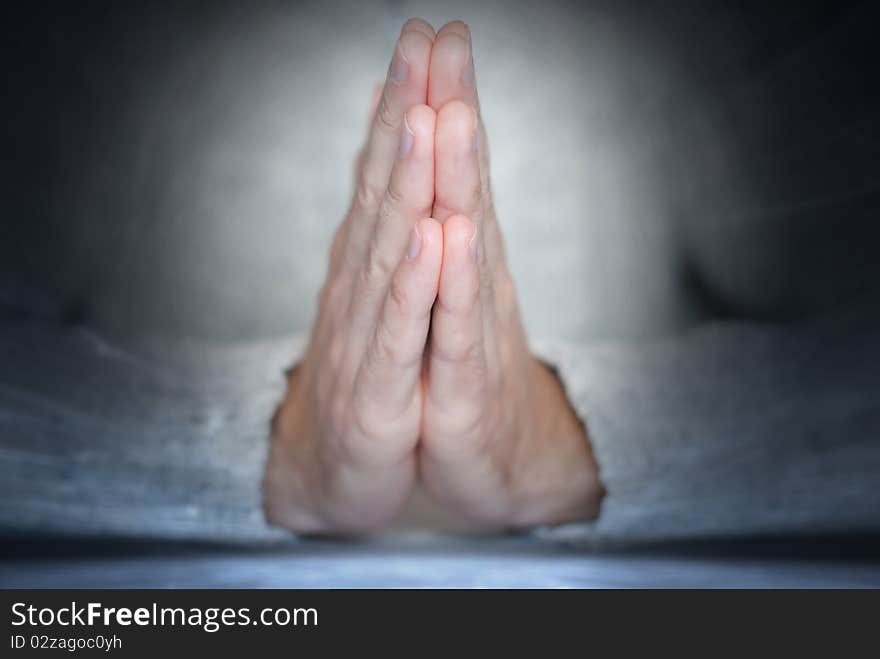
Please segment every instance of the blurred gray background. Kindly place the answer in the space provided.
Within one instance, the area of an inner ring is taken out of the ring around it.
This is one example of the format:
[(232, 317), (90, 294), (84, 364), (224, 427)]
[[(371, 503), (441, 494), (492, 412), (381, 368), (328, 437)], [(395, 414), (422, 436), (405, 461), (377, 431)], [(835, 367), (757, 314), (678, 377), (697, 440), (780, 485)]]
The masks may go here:
[(324, 1), (73, 7), (8, 10), (6, 119), (0, 301), (25, 313), (90, 324), (112, 335), (167, 333), (228, 339), (276, 336), (309, 327), (332, 234), (350, 202), (352, 160), (363, 138), (373, 85), (382, 79), (400, 26), (409, 16), (422, 16), (437, 25), (460, 17), (472, 26), (479, 87), (491, 146), (496, 202), (530, 334), (579, 337), (658, 335), (713, 317), (787, 320), (822, 313), (877, 286), (878, 138), (874, 34), (867, 6), (814, 3), (789, 9), (736, 3), (676, 3), (674, 8), (634, 3), (494, 2), (328, 2)]

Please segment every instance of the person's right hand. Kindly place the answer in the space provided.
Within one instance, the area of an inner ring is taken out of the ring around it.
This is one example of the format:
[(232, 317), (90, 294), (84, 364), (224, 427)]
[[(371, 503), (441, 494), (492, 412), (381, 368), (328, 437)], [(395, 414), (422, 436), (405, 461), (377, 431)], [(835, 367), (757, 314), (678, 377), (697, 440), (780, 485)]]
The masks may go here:
[(426, 103), (430, 55), (435, 34), (429, 24), (416, 18), (404, 24), (358, 167), (356, 193), (352, 205), (334, 240), (329, 268), (307, 354), (289, 377), (287, 395), (273, 422), (273, 434), (264, 482), (264, 503), (268, 521), (304, 533), (364, 531), (387, 522), (405, 501), (416, 478), (416, 451), (423, 407), (421, 379), (423, 354), (439, 277), (443, 245), (441, 225), (430, 218), (434, 196), (434, 166), (435, 112)]

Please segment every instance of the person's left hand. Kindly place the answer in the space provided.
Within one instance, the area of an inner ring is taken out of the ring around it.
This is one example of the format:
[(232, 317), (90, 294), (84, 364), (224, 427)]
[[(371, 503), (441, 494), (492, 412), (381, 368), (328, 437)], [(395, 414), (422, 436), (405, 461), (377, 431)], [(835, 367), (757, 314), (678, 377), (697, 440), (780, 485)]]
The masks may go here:
[(520, 319), (514, 285), (506, 265), (502, 238), (490, 194), (487, 138), (480, 117), (469, 28), (462, 22), (450, 22), (439, 31), (432, 50), (429, 75), (428, 104), (437, 111), (435, 146), (435, 198), (432, 216), (443, 225), (443, 256), (437, 299), (434, 305), (423, 375), (425, 390), (419, 461), (421, 479), (431, 496), (466, 516), (492, 526), (525, 526), (590, 518), (596, 516), (603, 492), (584, 427), (574, 413), (556, 376), (530, 354)]

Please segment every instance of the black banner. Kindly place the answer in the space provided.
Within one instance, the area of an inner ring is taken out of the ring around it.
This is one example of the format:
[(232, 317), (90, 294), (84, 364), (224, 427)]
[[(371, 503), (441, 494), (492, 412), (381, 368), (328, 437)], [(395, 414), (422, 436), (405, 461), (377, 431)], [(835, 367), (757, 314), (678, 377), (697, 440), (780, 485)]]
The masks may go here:
[(137, 656), (159, 652), (264, 652), (292, 654), (302, 650), (356, 649), (373, 652), (399, 647), (418, 651), (490, 646), (589, 653), (612, 642), (616, 648), (638, 647), (673, 648), (709, 639), (709, 648), (754, 650), (756, 642), (779, 644), (780, 650), (803, 644), (836, 652), (870, 638), (880, 604), (878, 591), (379, 591), (273, 590), (261, 591), (213, 590), (183, 591), (24, 590), (3, 592), (7, 634), (3, 656), (46, 651)]

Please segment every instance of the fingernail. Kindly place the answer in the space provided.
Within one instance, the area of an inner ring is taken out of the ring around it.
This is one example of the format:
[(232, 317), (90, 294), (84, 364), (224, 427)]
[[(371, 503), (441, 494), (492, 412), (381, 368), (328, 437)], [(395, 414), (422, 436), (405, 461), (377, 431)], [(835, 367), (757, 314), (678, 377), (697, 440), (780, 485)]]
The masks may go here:
[(391, 63), (389, 77), (392, 82), (397, 85), (400, 85), (407, 81), (409, 69), (408, 63), (402, 49), (400, 42), (398, 40)]
[(477, 259), (477, 245), (476, 241), (477, 233), (476, 228), (472, 237), (470, 240), (468, 247), (468, 251), (469, 255), (475, 263)]
[(417, 258), (420, 252), (421, 246), (421, 238), (415, 226), (414, 225), (411, 235), (411, 239), (407, 251), (407, 258), (410, 260)]
[(474, 81), (475, 75), (473, 57), (471, 35), (469, 28), (468, 31), (468, 58), (460, 74), (461, 82), (465, 85), (470, 86), (474, 85)]
[(399, 150), (400, 156), (405, 156), (409, 154), (412, 149), (414, 142), (414, 134), (409, 125), (405, 114), (404, 116), (404, 126), (401, 135)]

